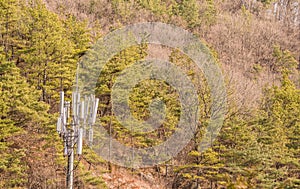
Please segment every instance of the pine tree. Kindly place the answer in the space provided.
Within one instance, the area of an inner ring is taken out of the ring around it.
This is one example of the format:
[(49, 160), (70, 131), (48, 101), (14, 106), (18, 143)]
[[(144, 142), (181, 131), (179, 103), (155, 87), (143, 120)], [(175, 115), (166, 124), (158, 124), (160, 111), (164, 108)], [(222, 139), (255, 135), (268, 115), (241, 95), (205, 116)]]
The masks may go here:
[(77, 63), (79, 59), (87, 49), (89, 41), (89, 36), (84, 23), (77, 22), (74, 17), (70, 17), (64, 21), (60, 19), (57, 15), (47, 10), (44, 4), (38, 0), (33, 0), (31, 6), (25, 9), (28, 15), (27, 23), (30, 27), (28, 33), (30, 34), (28, 40), (29, 42), (27, 46), (23, 51), (22, 59), (25, 61), (21, 65), (23, 73), (21, 74), (25, 75), (31, 85), (36, 86), (37, 89), (41, 91), (41, 100), (51, 104), (57, 101), (58, 96), (57, 93), (62, 85), (68, 92), (67, 95), (69, 95), (74, 81)]
[(292, 53), (288, 50), (282, 50), (280, 46), (276, 45), (273, 48), (273, 56), (275, 59), (274, 63), (271, 65), (270, 66), (271, 71), (279, 73), (284, 70), (288, 71), (288, 70), (293, 72), (294, 71), (298, 63), (296, 59), (293, 57)]
[(261, 157), (259, 153), (260, 151), (258, 144), (256, 140), (257, 135), (251, 123), (251, 117), (245, 116), (238, 114), (231, 114), (222, 127), (218, 141), (216, 145), (219, 151), (224, 167), (227, 176), (226, 183), (227, 187), (237, 188), (242, 187), (249, 187), (254, 185), (253, 179), (258, 172), (256, 166)]
[(198, 126), (191, 143), (186, 149), (188, 154), (185, 158), (182, 158), (184, 162), (183, 164), (177, 167), (176, 171), (178, 174), (177, 178), (175, 179), (175, 183), (181, 183), (179, 187), (179, 184), (173, 187), (186, 188), (195, 188), (203, 186), (213, 188), (219, 186), (225, 186), (225, 175), (222, 171), (224, 164), (221, 160), (220, 150), (221, 146), (216, 143), (208, 144), (208, 149), (201, 151), (200, 145), (204, 137), (203, 135), (206, 127), (207, 127), (209, 122), (211, 111), (211, 106), (210, 91), (208, 85), (204, 76), (200, 69), (196, 66), (194, 62), (186, 55), (177, 50), (173, 50), (169, 58), (171, 62), (180, 68), (190, 79), (192, 81), (199, 96), (199, 119), (197, 123)]
[(179, 8), (180, 12), (180, 16), (182, 16), (187, 22), (189, 26), (189, 27), (193, 28), (200, 24), (199, 15), (199, 6), (197, 1), (195, 0), (184, 0), (180, 3)]
[(217, 11), (215, 5), (214, 0), (206, 0), (204, 6), (205, 4), (205, 8), (203, 12), (203, 15), (201, 15), (201, 24), (204, 26), (208, 26), (213, 25), (216, 21)]
[(266, 187), (294, 187), (299, 186), (299, 163), (297, 159), (299, 159), (299, 134), (299, 126), (300, 92), (289, 78), (289, 71), (283, 69), (282, 74), (281, 87), (274, 86), (266, 90), (261, 117), (259, 120), (257, 127), (259, 133), (258, 137), (258, 141), (261, 146), (261, 152), (265, 157), (262, 159), (263, 171), (259, 178), (259, 185)]
[(6, 119), (12, 119), (16, 125), (22, 125), (27, 122), (35, 120), (35, 121), (40, 122), (44, 119), (42, 118), (48, 114), (44, 111), (47, 110), (48, 106), (44, 104), (39, 102), (36, 100), (39, 94), (33, 87), (29, 87), (25, 79), (20, 75), (20, 71), (13, 62), (7, 62), (3, 61), (1, 64), (1, 89), (2, 87), (1, 95), (1, 99), (4, 103), (1, 106), (1, 112), (2, 110), (1, 118)]
[(112, 135), (127, 143), (130, 138), (130, 134), (129, 130), (123, 127), (116, 119), (112, 114), (111, 105), (111, 90), (114, 83), (119, 74), (127, 67), (135, 63), (136, 61), (141, 60), (146, 56), (146, 51), (147, 45), (142, 45), (140, 46), (134, 46), (127, 49), (119, 53), (112, 58), (104, 67), (101, 73), (101, 77), (99, 79), (97, 83), (96, 90), (96, 96), (100, 97), (100, 101), (99, 106), (100, 112), (102, 112), (102, 118), (101, 118), (103, 126), (109, 130), (110, 126), (112, 129)]
[(38, 123), (43, 123), (48, 121), (47, 111), (49, 106), (37, 101), (38, 94), (33, 87), (29, 87), (25, 79), (20, 75), (20, 71), (13, 62), (7, 62), (4, 57), (5, 52), (1, 51), (0, 56), (0, 109), (1, 113), (0, 118), (0, 150), (1, 148), (0, 154), (1, 158), (0, 163), (0, 187), (5, 188), (23, 186), (26, 181), (25, 171), (27, 167), (22, 159), (25, 157), (25, 150), (17, 144), (15, 143), (14, 138), (17, 134), (23, 133), (24, 129)]
[(19, 55), (18, 50), (23, 46), (25, 42), (22, 36), (24, 31), (25, 27), (22, 23), (22, 18), (25, 14), (21, 11), (21, 7), (23, 7), (23, 2), (18, 0), (4, 0), (0, 2), (0, 26), (1, 24), (0, 33), (0, 45), (2, 46), (7, 60), (11, 60), (16, 59)]

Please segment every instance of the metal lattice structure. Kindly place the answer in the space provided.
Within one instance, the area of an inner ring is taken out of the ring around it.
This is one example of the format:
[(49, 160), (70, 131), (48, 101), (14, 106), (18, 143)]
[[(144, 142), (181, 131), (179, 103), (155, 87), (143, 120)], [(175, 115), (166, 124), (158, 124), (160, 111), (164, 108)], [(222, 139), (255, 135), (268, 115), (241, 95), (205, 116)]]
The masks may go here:
[(80, 94), (81, 93), (75, 92), (72, 93), (72, 101), (70, 102), (64, 100), (64, 93), (62, 90), (60, 93), (60, 113), (59, 117), (57, 121), (57, 131), (63, 140), (64, 144), (64, 155), (68, 157), (67, 177), (66, 180), (68, 189), (72, 189), (73, 187), (74, 158), (75, 152), (78, 156), (82, 154), (83, 138), (88, 138), (88, 144), (91, 146), (93, 142), (93, 126), (96, 121), (97, 111), (99, 100), (94, 95), (86, 96), (81, 101)]

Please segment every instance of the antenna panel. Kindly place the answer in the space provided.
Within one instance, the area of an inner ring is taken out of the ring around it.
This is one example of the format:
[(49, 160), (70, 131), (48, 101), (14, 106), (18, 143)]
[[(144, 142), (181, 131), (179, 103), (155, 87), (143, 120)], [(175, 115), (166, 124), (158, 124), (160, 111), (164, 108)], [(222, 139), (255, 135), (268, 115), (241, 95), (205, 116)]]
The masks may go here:
[(67, 122), (67, 109), (65, 106), (63, 113), (63, 125), (66, 126)]
[(57, 120), (57, 127), (56, 128), (57, 132), (59, 132), (60, 133), (62, 128), (61, 125), (61, 118), (60, 116)]
[(77, 97), (76, 96), (76, 92), (73, 92), (72, 95), (72, 115), (76, 115), (77, 109), (76, 111), (76, 106), (77, 102), (76, 104)]
[(96, 120), (98, 106), (99, 100), (97, 97), (95, 100), (93, 114), (92, 120), (92, 124), (95, 124)]
[(89, 143), (92, 144), (93, 140), (93, 129), (91, 127), (89, 130)]
[(69, 154), (68, 153), (67, 141), (64, 141), (64, 154), (65, 156)]
[(64, 107), (64, 93), (62, 90), (60, 93), (60, 107), (59, 112), (60, 110), (60, 115), (64, 114), (63, 113)]
[(80, 155), (82, 154), (82, 149), (83, 135), (83, 130), (81, 127), (78, 132), (78, 136), (77, 147), (77, 154)]
[(82, 119), (83, 120), (85, 115), (83, 114), (85, 113), (84, 109), (85, 111), (84, 106), (84, 101), (82, 101), (80, 107), (80, 119)]
[(76, 116), (79, 116), (80, 112), (80, 107), (79, 109), (80, 105), (80, 93), (77, 93), (76, 104)]

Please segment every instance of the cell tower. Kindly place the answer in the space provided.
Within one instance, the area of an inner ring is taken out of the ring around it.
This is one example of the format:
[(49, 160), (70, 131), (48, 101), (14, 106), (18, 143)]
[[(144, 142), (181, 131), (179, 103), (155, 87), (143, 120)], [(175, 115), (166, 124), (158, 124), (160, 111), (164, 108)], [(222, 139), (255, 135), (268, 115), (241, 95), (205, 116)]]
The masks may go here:
[[(82, 101), (81, 100), (80, 95), (77, 91), (72, 93), (72, 101), (70, 102), (64, 100), (64, 93), (62, 90), (60, 93), (60, 113), (59, 117), (57, 121), (57, 131), (63, 140), (64, 144), (64, 155), (67, 156), (68, 160), (66, 179), (67, 189), (73, 189), (73, 183), (74, 161), (74, 155), (76, 150), (76, 154), (80, 156), (82, 153), (83, 137), (87, 138), (89, 146), (91, 146), (93, 142), (93, 125), (95, 124), (99, 99), (92, 95), (84, 97)], [(77, 150), (74, 148), (77, 147)]]

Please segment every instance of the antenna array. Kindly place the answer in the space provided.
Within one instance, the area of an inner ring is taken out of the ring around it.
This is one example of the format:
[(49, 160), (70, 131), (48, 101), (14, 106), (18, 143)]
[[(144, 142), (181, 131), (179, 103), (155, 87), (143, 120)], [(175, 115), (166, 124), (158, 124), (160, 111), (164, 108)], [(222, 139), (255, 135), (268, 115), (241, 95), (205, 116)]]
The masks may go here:
[(81, 93), (75, 92), (72, 93), (72, 101), (70, 102), (64, 100), (64, 93), (62, 90), (60, 93), (60, 114), (57, 121), (57, 131), (63, 140), (64, 144), (64, 155), (68, 156), (67, 182), (67, 189), (73, 189), (73, 175), (74, 153), (74, 149), (77, 145), (76, 155), (82, 155), (83, 138), (87, 138), (90, 147), (93, 143), (93, 125), (95, 125), (99, 99), (92, 95), (88, 96), (84, 96), (83, 101), (81, 101), (80, 94)]

